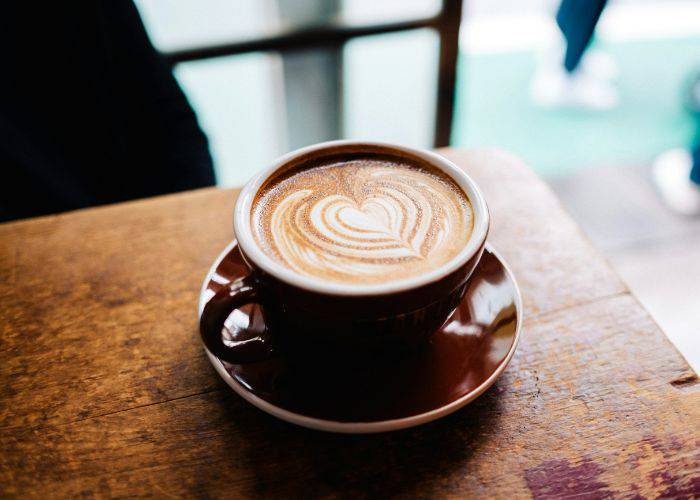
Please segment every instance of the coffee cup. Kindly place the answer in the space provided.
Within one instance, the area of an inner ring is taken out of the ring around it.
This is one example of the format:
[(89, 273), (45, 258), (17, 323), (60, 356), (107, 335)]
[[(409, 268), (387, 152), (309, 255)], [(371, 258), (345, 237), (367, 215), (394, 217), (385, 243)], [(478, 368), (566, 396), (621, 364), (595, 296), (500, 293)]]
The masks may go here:
[[(489, 215), (485, 199), (475, 182), (461, 169), (443, 157), (428, 151), (377, 142), (332, 141), (305, 147), (281, 157), (247, 183), (240, 193), (233, 213), (233, 226), (241, 254), (250, 274), (221, 288), (206, 304), (200, 320), (200, 332), (206, 348), (220, 359), (237, 364), (266, 360), (282, 350), (362, 352), (419, 348), (448, 318), (464, 296), (471, 275), (483, 253), (489, 227)], [(266, 332), (251, 336), (241, 332), (232, 340), (223, 336), (225, 322), (234, 310), (250, 304), (260, 305)]]

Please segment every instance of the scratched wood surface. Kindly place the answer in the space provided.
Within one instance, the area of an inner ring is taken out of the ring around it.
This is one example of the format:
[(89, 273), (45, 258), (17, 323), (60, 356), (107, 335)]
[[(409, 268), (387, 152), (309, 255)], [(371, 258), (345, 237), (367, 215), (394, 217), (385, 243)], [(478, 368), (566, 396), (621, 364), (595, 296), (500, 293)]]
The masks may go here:
[(443, 150), (444, 154), (466, 169), (484, 189), (494, 219), (490, 239), (509, 262), (522, 288), (526, 317), (521, 344), (510, 366), (492, 389), (466, 408), (442, 420), (411, 430), (372, 436), (333, 435), (298, 428), (270, 417), (243, 401), (223, 384), (207, 361), (197, 338), (196, 302), (201, 281), (214, 257), (233, 236), (230, 221), (236, 191), (209, 189), (0, 225), (0, 496), (316, 496), (483, 496), (551, 498), (576, 495), (599, 497), (700, 497), (700, 385), (687, 364), (565, 213), (549, 189), (520, 161), (502, 152)]

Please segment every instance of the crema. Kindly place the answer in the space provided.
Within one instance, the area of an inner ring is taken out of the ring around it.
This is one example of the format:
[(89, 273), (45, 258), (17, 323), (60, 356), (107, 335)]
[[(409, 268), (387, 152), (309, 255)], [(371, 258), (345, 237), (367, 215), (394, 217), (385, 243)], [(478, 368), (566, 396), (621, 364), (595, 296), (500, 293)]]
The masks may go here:
[(398, 159), (369, 156), (344, 160), (336, 159), (309, 166), (297, 166), (270, 179), (259, 191), (254, 199), (251, 220), (254, 238), (263, 252), (283, 266), (301, 275), (337, 283), (358, 284), (377, 284), (415, 277), (440, 267), (452, 259), (466, 246), (473, 230), (473, 209), (467, 196), (455, 182), (442, 172), (427, 165), (419, 165)]

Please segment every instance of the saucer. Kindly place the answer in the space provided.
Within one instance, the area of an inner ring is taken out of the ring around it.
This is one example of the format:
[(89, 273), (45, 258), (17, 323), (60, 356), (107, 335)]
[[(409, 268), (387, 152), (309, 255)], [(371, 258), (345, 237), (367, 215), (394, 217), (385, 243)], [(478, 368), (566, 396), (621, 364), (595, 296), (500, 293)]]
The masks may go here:
[[(205, 349), (212, 365), (228, 385), (243, 398), (260, 409), (283, 420), (312, 429), (344, 433), (369, 433), (396, 430), (426, 423), (451, 413), (471, 402), (492, 385), (508, 364), (516, 348), (522, 323), (522, 302), (517, 284), (505, 261), (487, 244), (483, 256), (473, 274), (465, 297), (447, 321), (419, 351), (408, 354), (383, 356), (379, 359), (348, 360), (338, 363), (329, 360), (305, 361), (289, 359), (282, 354), (272, 360), (242, 365), (234, 365), (221, 360)], [(218, 257), (204, 280), (199, 300), (199, 316), (207, 302), (222, 286), (248, 274), (235, 240)], [(254, 334), (265, 329), (259, 306), (253, 304), (234, 311), (224, 324), (230, 333), (246, 329)]]

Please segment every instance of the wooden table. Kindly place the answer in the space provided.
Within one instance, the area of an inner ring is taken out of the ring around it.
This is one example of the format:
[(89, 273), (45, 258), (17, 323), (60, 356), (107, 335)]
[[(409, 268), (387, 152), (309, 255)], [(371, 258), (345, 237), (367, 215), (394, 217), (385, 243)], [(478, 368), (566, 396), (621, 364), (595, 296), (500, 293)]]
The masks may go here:
[(137, 495), (258, 496), (357, 495), (547, 497), (555, 496), (676, 497), (700, 496), (700, 385), (696, 376), (630, 292), (587, 241), (547, 187), (520, 161), (502, 152), (445, 150), (441, 153), (463, 166), (483, 186), (494, 217), (490, 240), (510, 263), (522, 289), (525, 305), (523, 338), (512, 362), (495, 386), (471, 405), (442, 420), (411, 430), (368, 436), (333, 435), (299, 428), (274, 419), (244, 402), (221, 381), (207, 361), (198, 339), (196, 309), (200, 283), (212, 260), (232, 238), (231, 217), (236, 191), (209, 189), (0, 225), (0, 496), (108, 496)]

